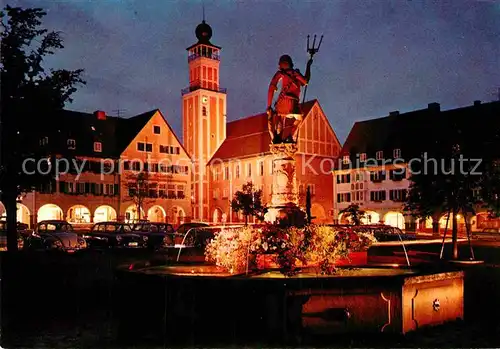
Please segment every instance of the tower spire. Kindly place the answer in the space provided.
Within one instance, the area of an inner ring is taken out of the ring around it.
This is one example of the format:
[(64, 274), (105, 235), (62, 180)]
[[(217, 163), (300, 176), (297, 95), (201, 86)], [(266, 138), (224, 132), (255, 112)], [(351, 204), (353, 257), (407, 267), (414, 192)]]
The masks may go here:
[(202, 2), (202, 13), (203, 19), (202, 17), (202, 22), (205, 23), (205, 9), (204, 2)]

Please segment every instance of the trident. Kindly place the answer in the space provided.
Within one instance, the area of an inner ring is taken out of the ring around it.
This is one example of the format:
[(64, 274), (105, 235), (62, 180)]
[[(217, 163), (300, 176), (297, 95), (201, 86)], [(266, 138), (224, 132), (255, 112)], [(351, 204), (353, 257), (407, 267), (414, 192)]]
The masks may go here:
[[(323, 35), (321, 35), (318, 45), (317, 47), (316, 45), (316, 41), (317, 35), (315, 34), (313, 38), (313, 41), (311, 46), (310, 43), (310, 35), (307, 35), (307, 51), (309, 54), (309, 59), (311, 60), (315, 54), (319, 51), (323, 39)], [(304, 90), (303, 101), (304, 104), (307, 91), (307, 85), (306, 85)]]

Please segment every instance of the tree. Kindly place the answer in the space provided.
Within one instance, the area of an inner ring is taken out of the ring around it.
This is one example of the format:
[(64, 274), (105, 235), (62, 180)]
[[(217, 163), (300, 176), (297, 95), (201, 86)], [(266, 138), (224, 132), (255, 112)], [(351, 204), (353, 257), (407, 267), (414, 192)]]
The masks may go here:
[(470, 227), (468, 223), (468, 215), (475, 215), (475, 207), (477, 203), (477, 199), (474, 194), (474, 190), (482, 186), (482, 177), (472, 172), (474, 164), (466, 159), (474, 159), (474, 156), (465, 156), (459, 144), (453, 144), (448, 152), (444, 149), (436, 153), (433, 159), (439, 159), (440, 164), (436, 162), (426, 162), (426, 156), (410, 170), (412, 174), (410, 178), (411, 183), (405, 206), (405, 210), (409, 211), (414, 217), (425, 218), (438, 214), (446, 213), (452, 224), (452, 259), (458, 259), (458, 227), (457, 216), (461, 211), (465, 220), (468, 237), (470, 235)]
[(480, 200), (484, 208), (488, 210), (490, 217), (500, 217), (500, 161), (489, 161), (485, 166), (485, 170), (482, 175), (481, 182), (481, 187), (479, 193)]
[(64, 47), (62, 38), (58, 32), (51, 32), (41, 27), (41, 20), (46, 14), (41, 8), (23, 8), (6, 6), (0, 13), (1, 63), (0, 70), (2, 86), (1, 90), (0, 151), (0, 195), (6, 209), (8, 224), (8, 251), (17, 251), (16, 212), (16, 200), (23, 194), (36, 188), (42, 184), (53, 181), (53, 171), (44, 176), (38, 170), (33, 173), (22, 167), (26, 159), (40, 160), (46, 158), (45, 165), (51, 170), (51, 162), (46, 160), (50, 155), (39, 147), (40, 136), (51, 126), (46, 120), (63, 109), (66, 103), (72, 102), (71, 96), (76, 90), (76, 85), (85, 84), (81, 77), (83, 70), (47, 70), (43, 65), (44, 59)]
[(150, 202), (149, 197), (149, 183), (150, 185), (149, 173), (144, 171), (127, 175), (127, 181), (126, 186), (128, 190), (128, 196), (133, 202), (136, 207), (138, 215), (138, 220), (142, 219), (142, 210), (145, 204)]
[(345, 214), (347, 218), (349, 218), (351, 221), (353, 225), (361, 225), (362, 223), (362, 219), (364, 219), (366, 214), (365, 215), (365, 211), (361, 210), (358, 204), (350, 204), (349, 206), (339, 212), (342, 214)]
[(262, 190), (256, 190), (252, 182), (248, 182), (244, 184), (241, 191), (236, 191), (232, 200), (231, 203), (232, 210), (235, 212), (241, 212), (245, 217), (245, 225), (248, 225), (248, 216), (253, 216), (257, 217), (262, 222), (265, 214), (267, 210), (262, 204)]

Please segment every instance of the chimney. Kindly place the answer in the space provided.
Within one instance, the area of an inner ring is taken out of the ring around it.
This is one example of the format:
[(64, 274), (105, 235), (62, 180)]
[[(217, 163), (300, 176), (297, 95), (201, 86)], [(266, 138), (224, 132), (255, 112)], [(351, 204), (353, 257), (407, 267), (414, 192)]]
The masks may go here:
[(94, 116), (95, 116), (97, 120), (106, 120), (107, 117), (105, 111), (98, 110), (94, 112)]
[(391, 111), (389, 114), (389, 116), (398, 116), (399, 115), (399, 111)]
[(475, 106), (480, 106), (481, 105), (481, 101), (479, 100), (475, 100), (473, 104)]
[(431, 103), (429, 103), (428, 106), (428, 110), (439, 112), (440, 110), (440, 104), (435, 102)]

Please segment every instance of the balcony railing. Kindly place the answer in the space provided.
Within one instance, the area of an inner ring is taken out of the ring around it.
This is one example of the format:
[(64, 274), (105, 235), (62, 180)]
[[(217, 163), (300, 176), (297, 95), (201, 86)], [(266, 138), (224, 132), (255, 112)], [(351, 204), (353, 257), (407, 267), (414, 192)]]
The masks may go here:
[(210, 53), (212, 54), (207, 53), (203, 54), (193, 53), (188, 56), (188, 62), (190, 62), (195, 59), (201, 57), (203, 57), (215, 60), (220, 61), (220, 55), (217, 53)]
[(210, 88), (207, 84), (206, 86), (202, 86), (197, 84), (198, 85), (193, 85), (185, 88), (181, 90), (181, 95), (183, 96), (186, 94), (200, 89), (204, 89), (212, 91), (219, 92), (226, 94), (227, 93), (227, 89), (216, 86), (215, 87), (213, 86)]

